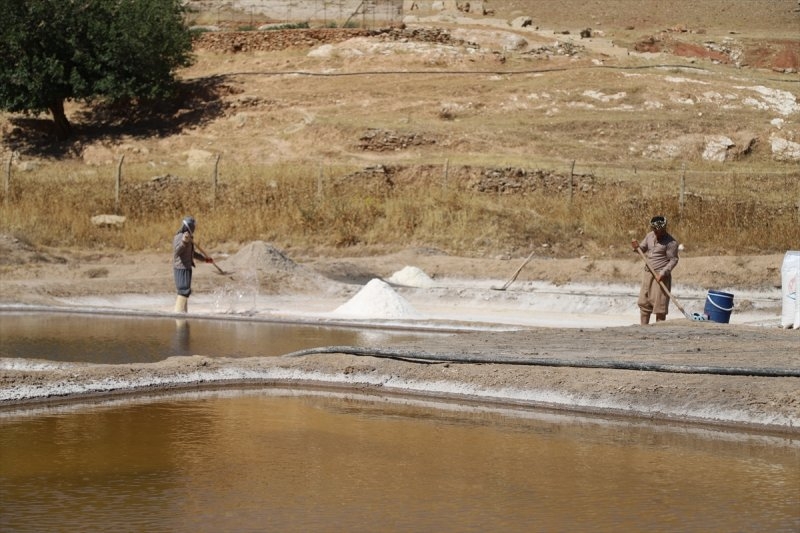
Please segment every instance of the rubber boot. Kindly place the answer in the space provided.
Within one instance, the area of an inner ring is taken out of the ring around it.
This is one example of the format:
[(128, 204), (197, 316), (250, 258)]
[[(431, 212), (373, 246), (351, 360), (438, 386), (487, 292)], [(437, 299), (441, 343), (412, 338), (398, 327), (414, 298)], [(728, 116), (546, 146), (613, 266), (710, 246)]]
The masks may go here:
[(186, 313), (188, 310), (188, 297), (180, 295), (178, 295), (176, 299), (175, 307), (174, 311), (177, 313)]
[(640, 315), (640, 325), (647, 325), (649, 324), (650, 316), (651, 314), (647, 312), (641, 310)]

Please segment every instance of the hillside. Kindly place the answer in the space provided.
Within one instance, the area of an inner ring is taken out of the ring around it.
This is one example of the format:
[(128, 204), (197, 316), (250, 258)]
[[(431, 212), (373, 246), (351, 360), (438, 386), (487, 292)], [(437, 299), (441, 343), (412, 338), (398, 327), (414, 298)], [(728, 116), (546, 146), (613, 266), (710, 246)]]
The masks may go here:
[[(605, 1), (517, 2), (483, 1), (485, 14), (420, 9), (392, 26), (344, 29), (323, 28), (313, 19), (308, 30), (236, 31), (235, 18), (197, 36), (195, 64), (179, 73), (184, 87), (178, 100), (165, 103), (155, 116), (126, 108), (69, 103), (68, 114), (79, 132), (73, 141), (57, 146), (45, 135), (48, 117), (0, 115), (1, 157), (15, 173), (29, 174), (51, 165), (80, 163), (84, 173), (111, 175), (119, 159), (148, 176), (207, 176), (218, 161), (220, 180), (231, 182), (275, 165), (354, 172), (364, 169), (371, 178), (409, 186), (460, 183), (479, 191), (503, 194), (528, 191), (542, 181), (561, 194), (574, 174), (576, 190), (619, 189), (630, 199), (657, 191), (676, 196), (680, 176), (684, 177), (688, 200), (707, 210), (709, 198), (731, 195), (729, 209), (736, 210), (739, 202), (754, 202), (770, 213), (790, 213), (800, 197), (800, 77), (798, 73), (800, 12), (796, 0), (776, 0), (766, 9), (754, 9), (752, 0), (651, 2)], [(198, 22), (219, 11), (219, 4), (192, 2), (207, 11), (194, 12)], [(237, 2), (254, 26), (275, 21), (247, 10), (248, 3)], [(757, 238), (747, 242), (747, 253), (757, 253), (767, 239)], [(774, 221), (755, 219), (750, 224), (772, 225)], [(584, 253), (570, 246), (566, 253)]]
[[(716, 142), (712, 158), (765, 163), (782, 172), (788, 168), (775, 160), (797, 158), (798, 72), (800, 53), (800, 13), (794, 0), (770, 1), (770, 9), (752, 10), (752, 0), (696, 2), (637, 2), (633, 11), (626, 1), (542, 2), (486, 1), (492, 16), (465, 16), (461, 12), (406, 17), (405, 30), (364, 32), (325, 31), (207, 32), (198, 39), (196, 64), (180, 74), (193, 92), (183, 97), (186, 108), (175, 112), (176, 129), (149, 138), (133, 124), (133, 131), (95, 140), (91, 129), (68, 150), (92, 165), (114, 159), (124, 152), (129, 160), (187, 162), (187, 150), (195, 149), (224, 154), (241, 163), (296, 159), (360, 162), (469, 160), (510, 161), (569, 161), (626, 166), (701, 159), (713, 135)], [(10, 116), (2, 121), (3, 146), (26, 152), (30, 124)], [(79, 125), (83, 124), (82, 106), (73, 105), (69, 116)], [(590, 28), (590, 39), (579, 35)]]

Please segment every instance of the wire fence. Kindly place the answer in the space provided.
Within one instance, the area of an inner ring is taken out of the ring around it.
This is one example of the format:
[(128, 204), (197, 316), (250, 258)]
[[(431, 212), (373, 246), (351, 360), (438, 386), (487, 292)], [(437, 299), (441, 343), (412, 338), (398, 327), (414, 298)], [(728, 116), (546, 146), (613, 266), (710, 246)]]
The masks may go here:
[(694, 173), (689, 165), (681, 172), (651, 180), (651, 176), (625, 180), (614, 174), (584, 172), (578, 161), (544, 168), (480, 167), (449, 159), (434, 164), (376, 164), (369, 166), (306, 160), (273, 165), (247, 165), (212, 154), (207, 160), (157, 170), (146, 164), (118, 162), (72, 168), (45, 165), (20, 171), (7, 161), (0, 207), (0, 226), (13, 227), (34, 239), (52, 237), (33, 213), (48, 213), (48, 222), (57, 220), (56, 229), (73, 228), (77, 240), (111, 239), (114, 235), (89, 231), (84, 223), (114, 225), (134, 217), (142, 228), (187, 212), (202, 212), (219, 236), (234, 231), (248, 238), (260, 238), (266, 226), (286, 238), (343, 245), (372, 239), (376, 242), (432, 241), (464, 248), (488, 239), (512, 248), (529, 247), (532, 237), (546, 243), (588, 238), (595, 246), (615, 246), (620, 236), (655, 214), (666, 215), (685, 242), (713, 253), (757, 253), (764, 250), (796, 249), (800, 238), (800, 175), (753, 174), (733, 170), (711, 179), (703, 168)]
[[(739, 167), (714, 170), (693, 167), (685, 163), (678, 169), (669, 171), (616, 166), (597, 166), (589, 162), (575, 161), (525, 167), (514, 165), (480, 167), (448, 158), (438, 163), (413, 163), (379, 164), (358, 168), (352, 164), (313, 160), (291, 161), (292, 180), (309, 182), (320, 192), (332, 181), (350, 179), (357, 192), (359, 183), (365, 188), (364, 193), (371, 194), (376, 182), (381, 187), (395, 187), (397, 182), (428, 183), (444, 190), (472, 188), (475, 193), (493, 193), (497, 195), (524, 195), (544, 191), (563, 198), (565, 202), (617, 188), (639, 198), (673, 198), (675, 211), (680, 214), (706, 202), (725, 202), (730, 203), (753, 202), (785, 211), (800, 223), (800, 169), (772, 170)], [(218, 154), (209, 156), (207, 163), (177, 167), (181, 179), (195, 181), (212, 203), (217, 203), (218, 191), (228, 186), (258, 179), (262, 175), (266, 181), (283, 172), (278, 165), (246, 165), (228, 162)], [(158, 176), (142, 176), (148, 172), (136, 164), (124, 164), (124, 156), (109, 166), (92, 166), (91, 174), (95, 176), (100, 188), (107, 187), (109, 197), (113, 197), (116, 211), (126, 202), (122, 196), (128, 181), (158, 181)], [(37, 172), (15, 170), (15, 157), (12, 153), (4, 163), (1, 194), (5, 205), (20, 199), (28, 181), (38, 182)], [(51, 173), (43, 169), (43, 176)]]

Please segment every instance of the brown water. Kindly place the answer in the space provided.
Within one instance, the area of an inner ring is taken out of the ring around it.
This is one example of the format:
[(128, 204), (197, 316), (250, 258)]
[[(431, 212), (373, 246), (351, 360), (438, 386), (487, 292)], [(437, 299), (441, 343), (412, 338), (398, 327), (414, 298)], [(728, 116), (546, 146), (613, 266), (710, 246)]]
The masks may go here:
[(114, 364), (160, 361), (170, 356), (201, 355), (235, 357), (276, 356), (307, 348), (332, 345), (353, 345), (360, 346), (388, 342), (392, 343), (445, 334), (433, 332), (348, 328), (257, 321), (209, 319), (194, 318), (177, 321), (172, 318), (138, 317), (89, 314), (0, 312), (0, 357)]
[(718, 531), (800, 531), (800, 442), (789, 438), (635, 422), (375, 397), (271, 389), (183, 394), (67, 407), (0, 412), (0, 531)]

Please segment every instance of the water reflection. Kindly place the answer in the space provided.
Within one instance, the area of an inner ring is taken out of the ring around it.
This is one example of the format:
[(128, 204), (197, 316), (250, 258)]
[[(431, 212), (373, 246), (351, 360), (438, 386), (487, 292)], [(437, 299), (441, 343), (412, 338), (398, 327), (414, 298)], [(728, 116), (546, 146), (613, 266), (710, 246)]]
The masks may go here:
[(186, 356), (192, 355), (190, 348), (190, 332), (191, 326), (189, 321), (185, 319), (177, 319), (175, 322), (175, 334), (173, 338), (172, 351), (173, 355)]
[(800, 523), (798, 515), (800, 477), (798, 443), (790, 439), (574, 417), (354, 395), (327, 395), (270, 389), (265, 391), (190, 394), (90, 407), (38, 410), (0, 416), (0, 445), (3, 467), (0, 477), (0, 529), (7, 530), (334, 531), (633, 531), (656, 530), (707, 531), (796, 531)]
[(9, 357), (70, 362), (116, 363), (153, 362), (177, 355), (200, 355), (238, 357), (275, 356), (311, 347), (333, 345), (353, 345), (360, 346), (385, 342), (398, 342), (443, 334), (302, 325), (233, 320), (187, 319), (47, 313), (0, 313), (0, 357)]

